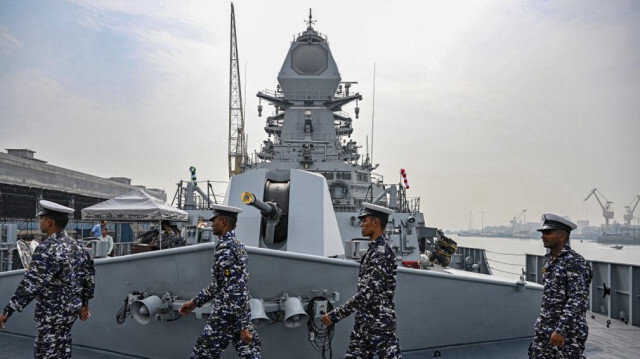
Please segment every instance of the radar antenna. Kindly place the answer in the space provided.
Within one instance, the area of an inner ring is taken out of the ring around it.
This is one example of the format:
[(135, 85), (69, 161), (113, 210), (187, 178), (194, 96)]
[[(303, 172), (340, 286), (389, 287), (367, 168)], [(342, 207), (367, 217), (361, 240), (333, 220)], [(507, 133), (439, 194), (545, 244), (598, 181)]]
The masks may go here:
[(314, 23), (315, 25), (316, 21), (317, 20), (312, 20), (312, 10), (310, 7), (309, 12), (309, 16), (308, 20), (303, 21), (308, 24), (308, 28), (311, 28)]
[(244, 129), (244, 116), (240, 78), (236, 31), (235, 26), (235, 19), (233, 2), (231, 5), (231, 33), (230, 64), (229, 104), (229, 132), (228, 155), (229, 177), (241, 173), (246, 156), (246, 145)]

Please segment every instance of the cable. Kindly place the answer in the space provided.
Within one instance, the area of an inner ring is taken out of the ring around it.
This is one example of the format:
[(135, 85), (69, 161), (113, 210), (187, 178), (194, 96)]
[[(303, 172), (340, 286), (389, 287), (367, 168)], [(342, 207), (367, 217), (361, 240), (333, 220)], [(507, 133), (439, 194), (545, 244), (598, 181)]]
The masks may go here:
[(521, 273), (516, 273), (502, 270), (494, 268), (495, 267), (489, 267), (493, 270), (514, 275), (521, 275)]
[[(116, 323), (120, 325), (124, 323), (126, 319), (126, 317), (130, 315), (129, 295), (125, 297), (123, 306), (120, 308), (116, 315)], [(130, 295), (136, 295), (138, 300), (139, 299), (143, 299), (143, 297), (142, 293), (135, 291), (130, 293)]]
[(330, 359), (332, 358), (332, 350), (331, 343), (334, 335), (335, 323), (327, 327), (322, 324), (317, 325), (315, 321), (314, 305), (315, 301), (327, 301), (327, 312), (330, 312), (333, 308), (332, 303), (326, 298), (322, 296), (316, 296), (310, 300), (306, 311), (308, 315), (307, 328), (310, 334), (310, 341), (315, 350), (321, 353), (323, 359), (326, 359), (325, 354), (328, 350)]
[(493, 259), (489, 259), (489, 261), (499, 263), (506, 265), (517, 266), (521, 267), (524, 265), (522, 264), (516, 264), (503, 262)]
[(490, 253), (498, 254), (503, 255), (521, 256), (524, 256), (524, 254), (520, 253), (505, 253), (490, 251), (485, 249), (485, 252)]

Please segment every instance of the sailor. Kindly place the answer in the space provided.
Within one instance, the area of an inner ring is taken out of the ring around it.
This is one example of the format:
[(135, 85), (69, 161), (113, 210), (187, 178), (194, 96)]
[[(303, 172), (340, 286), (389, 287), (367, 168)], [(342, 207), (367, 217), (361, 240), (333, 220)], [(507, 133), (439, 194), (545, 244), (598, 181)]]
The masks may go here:
[(396, 328), (396, 319), (394, 299), (397, 266), (395, 253), (389, 244), (389, 240), (385, 234), (385, 229), (389, 216), (393, 210), (380, 206), (367, 203), (363, 203), (363, 210), (359, 216), (362, 235), (370, 238), (369, 248), (362, 258), (359, 274), (357, 293), (344, 304), (324, 315), (321, 319), (326, 326), (336, 323), (355, 312), (355, 322), (345, 358), (371, 358), (375, 355), (382, 359), (391, 358), (402, 358), (398, 339), (395, 332)]
[(543, 215), (543, 226), (539, 229), (544, 247), (548, 249), (542, 271), (544, 287), (540, 313), (534, 325), (535, 335), (529, 349), (529, 358), (566, 358), (573, 359), (586, 358), (583, 354), (588, 334), (588, 326), (586, 320), (586, 312), (589, 300), (589, 287), (593, 276), (591, 268), (583, 257), (570, 248), (568, 243), (571, 231), (577, 228), (575, 224), (564, 218), (554, 214), (547, 213)]
[(207, 323), (204, 328), (193, 349), (191, 358), (219, 358), (231, 341), (239, 357), (247, 359), (254, 359), (261, 358), (260, 352), (261, 344), (257, 333), (250, 320), (250, 314), (247, 265), (248, 259), (245, 247), (235, 236), (235, 230), (238, 214), (243, 210), (235, 207), (215, 204), (212, 218), (212, 232), (220, 238), (214, 253), (214, 263), (211, 269), (213, 281), (209, 286), (201, 290), (198, 295), (181, 306), (179, 313), (183, 315), (187, 315), (196, 308), (212, 300), (213, 308)]
[(167, 220), (162, 220), (161, 223), (162, 232), (161, 235), (155, 238), (151, 245), (155, 249), (165, 249), (179, 247), (185, 245), (185, 242), (176, 231), (172, 228), (171, 222)]
[(73, 239), (69, 237), (65, 229), (70, 215), (75, 210), (50, 201), (43, 200), (39, 201), (42, 210), (37, 214), (41, 231), (49, 236), (38, 245), (33, 255), (31, 263), (13, 296), (0, 317), (0, 328), (5, 328), (4, 324), (15, 311), (21, 312), (32, 300), (36, 298), (35, 317), (37, 328), (34, 350), (34, 358), (71, 358), (71, 329), (76, 319), (87, 320), (90, 316), (89, 301), (94, 295), (94, 263), (89, 253)]

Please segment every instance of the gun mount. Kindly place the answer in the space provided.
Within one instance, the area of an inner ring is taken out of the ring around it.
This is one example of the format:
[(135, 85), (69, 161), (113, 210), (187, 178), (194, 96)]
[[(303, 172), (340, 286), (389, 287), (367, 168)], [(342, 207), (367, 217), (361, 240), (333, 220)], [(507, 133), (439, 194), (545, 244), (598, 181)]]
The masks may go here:
[(250, 192), (243, 192), (241, 198), (241, 200), (244, 204), (253, 206), (259, 210), (265, 219), (270, 220), (279, 221), (282, 216), (282, 211), (275, 202), (264, 202), (256, 198), (254, 194)]
[(259, 200), (252, 192), (243, 192), (241, 196), (241, 200), (245, 205), (249, 205), (254, 207), (260, 211), (262, 216), (266, 222), (263, 235), (265, 244), (272, 245), (279, 241), (276, 238), (276, 227), (283, 215), (283, 212), (277, 203), (268, 201), (266, 202)]

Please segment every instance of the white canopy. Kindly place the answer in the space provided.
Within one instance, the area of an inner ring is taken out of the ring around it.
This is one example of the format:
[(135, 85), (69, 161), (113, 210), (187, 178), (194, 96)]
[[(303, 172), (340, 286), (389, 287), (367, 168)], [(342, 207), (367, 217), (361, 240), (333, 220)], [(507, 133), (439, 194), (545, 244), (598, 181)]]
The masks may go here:
[(188, 221), (188, 216), (187, 212), (173, 207), (161, 200), (150, 195), (141, 189), (137, 189), (125, 194), (83, 209), (81, 210), (83, 220), (101, 220), (131, 222), (156, 221), (164, 220), (175, 221)]

